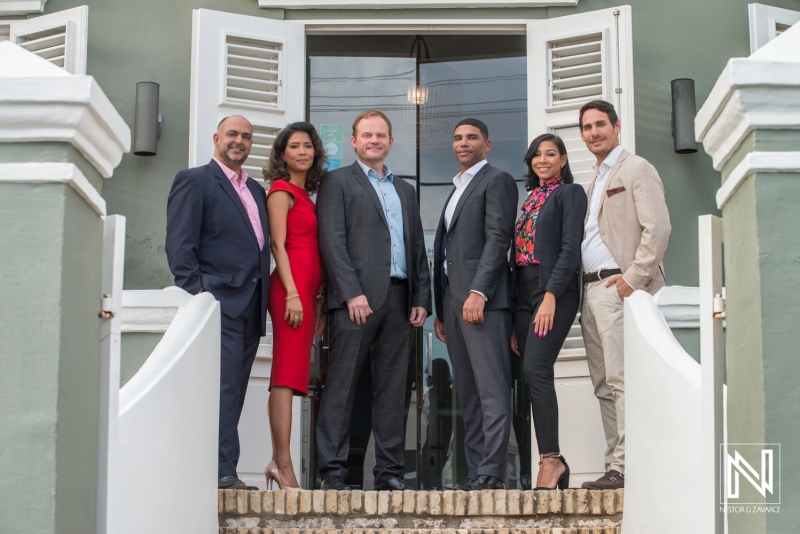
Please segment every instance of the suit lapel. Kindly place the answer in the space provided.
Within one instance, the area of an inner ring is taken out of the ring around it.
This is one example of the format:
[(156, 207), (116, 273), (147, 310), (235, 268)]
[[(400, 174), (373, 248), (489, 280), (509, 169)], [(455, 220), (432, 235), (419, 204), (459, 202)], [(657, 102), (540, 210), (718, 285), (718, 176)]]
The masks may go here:
[(477, 186), (477, 185), (485, 176), (490, 168), (490, 164), (486, 163), (471, 180), (470, 182), (459, 199), (450, 222), (450, 229), (452, 229), (466, 201)]
[(388, 224), (386, 220), (382, 205), (374, 188), (358, 162), (354, 162), (352, 167), (353, 173), (358, 182), (362, 185), (371, 199), (381, 218), (381, 219), (388, 228)]
[(266, 244), (269, 235), (267, 214), (266, 211), (266, 198), (263, 192), (256, 182), (249, 177), (246, 183), (253, 196), (257, 206), (259, 214), (259, 218), (262, 231)]
[(238, 194), (223, 171), (213, 159), (209, 164), (209, 166), (213, 173), (220, 181), (220, 185), (237, 208), (253, 238), (257, 242), (257, 238), (244, 206)]

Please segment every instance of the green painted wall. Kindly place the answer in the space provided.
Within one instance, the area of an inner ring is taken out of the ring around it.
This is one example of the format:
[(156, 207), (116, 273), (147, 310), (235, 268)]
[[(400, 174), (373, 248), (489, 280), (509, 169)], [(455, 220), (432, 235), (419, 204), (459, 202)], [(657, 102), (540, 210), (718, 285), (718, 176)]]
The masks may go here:
[(27, 143), (22, 142), (18, 143), (3, 143), (3, 148), (0, 152), (0, 163), (47, 162), (67, 162), (74, 163), (95, 189), (102, 193), (103, 178), (94, 166), (84, 157), (82, 153), (69, 143), (59, 142), (39, 142)]
[(164, 335), (159, 333), (137, 332), (122, 333), (121, 340), (120, 387), (124, 386), (138, 371), (153, 351)]
[[(0, 300), (6, 304), (0, 308), (0, 412), (0, 470), (5, 478), (0, 491), (0, 532), (38, 532), (69, 533), (94, 531), (96, 501), (99, 359), (100, 254), (102, 243), (102, 220), (68, 184), (17, 184), (1, 183), (0, 190)], [(0, 145), (0, 152), (7, 154), (6, 147)]]
[[(191, 9), (209, 8), (249, 15), (282, 19), (444, 18), (513, 19), (553, 17), (628, 4), (632, 5), (633, 23), (637, 152), (655, 164), (664, 182), (674, 231), (665, 260), (668, 283), (688, 286), (697, 285), (697, 215), (717, 212), (713, 196), (719, 186), (719, 175), (712, 169), (710, 159), (702, 150), (695, 155), (677, 155), (672, 152), (670, 80), (687, 76), (696, 80), (698, 104), (703, 102), (730, 57), (749, 55), (748, 0), (674, 0), (667, 5), (661, 0), (581, 0), (577, 8), (372, 10), (259, 10), (256, 0), (179, 0), (165, 3), (153, 0), (49, 0), (44, 9), (48, 13), (87, 3), (90, 7), (89, 22), (88, 72), (94, 76), (127, 123), (133, 127), (135, 84), (141, 80), (161, 83), (161, 111), (165, 124), (155, 157), (147, 158), (127, 154), (104, 190), (110, 212), (127, 216), (125, 288), (130, 289), (158, 288), (173, 284), (164, 253), (166, 199), (174, 175), (188, 163)], [(797, 9), (797, 0), (770, 0), (771, 5)]]
[(685, 351), (697, 361), (700, 362), (700, 332), (699, 328), (673, 328), (672, 333)]
[[(781, 513), (767, 515), (767, 532), (795, 532), (800, 521), (800, 445), (800, 426), (798, 422), (798, 408), (800, 404), (800, 371), (797, 361), (800, 333), (797, 326), (797, 296), (800, 292), (800, 241), (797, 236), (798, 212), (796, 202), (800, 197), (800, 173), (755, 174), (756, 213), (758, 228), (758, 258), (760, 274), (761, 306), (760, 326), (762, 347), (763, 404), (764, 443), (781, 443)], [(750, 315), (751, 322), (758, 317)]]

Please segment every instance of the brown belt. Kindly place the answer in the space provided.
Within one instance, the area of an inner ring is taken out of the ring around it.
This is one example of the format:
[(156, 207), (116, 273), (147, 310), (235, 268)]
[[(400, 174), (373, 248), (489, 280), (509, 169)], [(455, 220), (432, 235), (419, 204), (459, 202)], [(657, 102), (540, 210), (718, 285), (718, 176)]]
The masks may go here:
[(611, 276), (623, 274), (620, 269), (603, 269), (603, 270), (591, 272), (590, 273), (584, 272), (583, 275), (583, 283), (589, 283), (596, 282), (602, 280)]

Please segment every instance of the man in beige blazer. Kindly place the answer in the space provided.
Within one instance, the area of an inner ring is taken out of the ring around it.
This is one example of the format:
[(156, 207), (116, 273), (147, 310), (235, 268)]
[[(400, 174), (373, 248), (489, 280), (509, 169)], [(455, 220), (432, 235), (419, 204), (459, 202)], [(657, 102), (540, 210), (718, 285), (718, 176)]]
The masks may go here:
[(662, 182), (655, 168), (643, 158), (629, 153), (619, 146), (620, 122), (612, 104), (604, 101), (591, 101), (580, 109), (581, 138), (596, 157), (595, 177), (588, 191), (589, 207), (585, 222), (585, 233), (581, 248), (583, 271), (583, 295), (581, 311), (581, 322), (589, 369), (596, 396), (599, 400), (607, 446), (605, 454), (605, 475), (596, 481), (583, 483), (583, 487), (590, 489), (615, 489), (624, 487), (624, 447), (625, 441), (623, 300), (635, 290), (643, 290), (653, 294), (666, 284), (662, 262), (671, 230)]

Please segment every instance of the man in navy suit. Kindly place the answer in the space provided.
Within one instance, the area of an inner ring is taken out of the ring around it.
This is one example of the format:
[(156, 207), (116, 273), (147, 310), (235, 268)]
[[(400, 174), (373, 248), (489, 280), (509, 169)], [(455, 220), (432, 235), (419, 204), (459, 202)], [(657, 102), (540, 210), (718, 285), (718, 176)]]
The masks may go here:
[(236, 469), (240, 452), (237, 428), (243, 405), (250, 373), (261, 337), (266, 333), (270, 259), (269, 233), (265, 190), (241, 168), (252, 147), (253, 126), (243, 116), (230, 116), (221, 121), (213, 138), (215, 147), (214, 158), (206, 165), (177, 173), (168, 198), (166, 251), (170, 268), (175, 278), (175, 284), (193, 295), (208, 290), (221, 304), (221, 385), (220, 390), (218, 488), (246, 489), (246, 485), (238, 478)]

